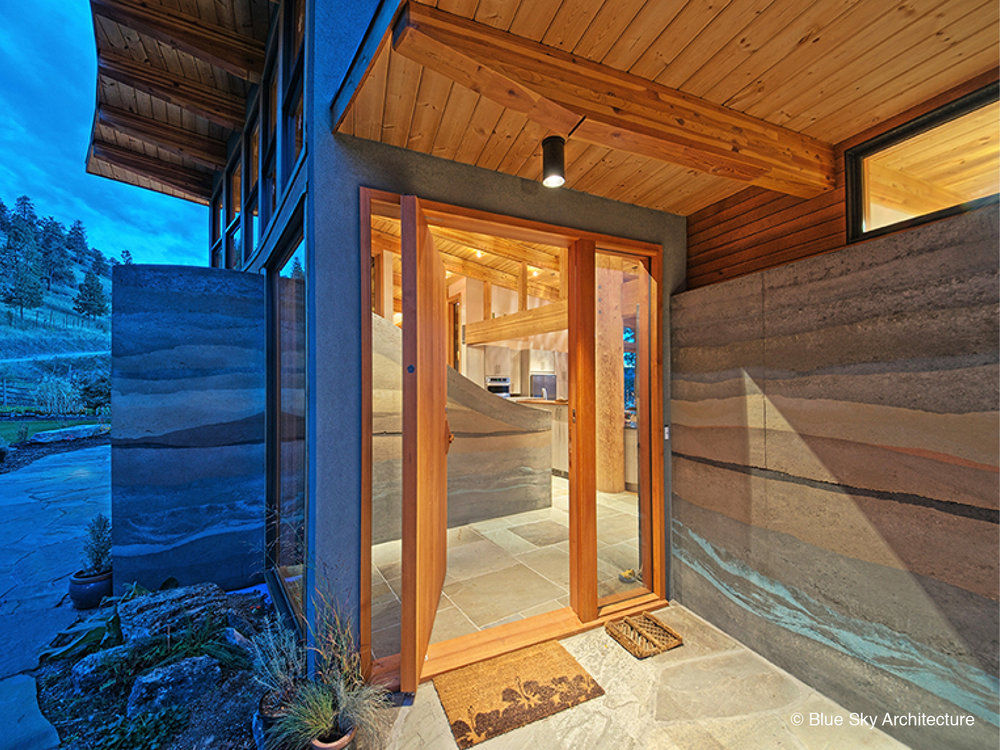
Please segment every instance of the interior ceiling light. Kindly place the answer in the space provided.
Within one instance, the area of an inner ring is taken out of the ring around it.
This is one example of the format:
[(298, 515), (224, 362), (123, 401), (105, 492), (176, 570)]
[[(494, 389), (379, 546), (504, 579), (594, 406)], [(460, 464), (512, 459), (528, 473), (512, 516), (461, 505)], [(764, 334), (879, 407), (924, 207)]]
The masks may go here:
[(483, 254), (484, 253), (480, 250), (476, 250), (476, 257), (478, 258), (482, 258)]
[(565, 158), (564, 153), (565, 139), (560, 136), (555, 135), (546, 137), (542, 142), (543, 161), (542, 184), (547, 187), (555, 188), (563, 186), (565, 182)]

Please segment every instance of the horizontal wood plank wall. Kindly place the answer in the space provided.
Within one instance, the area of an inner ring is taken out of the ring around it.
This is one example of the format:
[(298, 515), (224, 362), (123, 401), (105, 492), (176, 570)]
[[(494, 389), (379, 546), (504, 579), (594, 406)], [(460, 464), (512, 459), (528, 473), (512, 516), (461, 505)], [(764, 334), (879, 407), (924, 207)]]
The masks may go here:
[(846, 200), (844, 180), (844, 153), (847, 149), (933, 110), (997, 80), (997, 73), (992, 70), (840, 143), (835, 147), (836, 169), (836, 188), (815, 198), (803, 199), (755, 187), (743, 190), (688, 216), (688, 251), (687, 282), (689, 288), (696, 288), (841, 248), (846, 244)]

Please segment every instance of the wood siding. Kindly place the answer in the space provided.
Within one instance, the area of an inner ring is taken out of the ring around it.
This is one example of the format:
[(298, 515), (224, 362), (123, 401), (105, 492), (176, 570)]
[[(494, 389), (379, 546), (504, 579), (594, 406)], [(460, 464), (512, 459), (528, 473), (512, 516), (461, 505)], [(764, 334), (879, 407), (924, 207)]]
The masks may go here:
[(846, 197), (844, 179), (844, 151), (998, 80), (996, 72), (992, 70), (965, 83), (837, 144), (836, 149), (836, 189), (815, 198), (804, 199), (754, 187), (743, 190), (688, 216), (688, 249), (687, 282), (689, 288), (696, 288), (841, 248), (846, 244)]

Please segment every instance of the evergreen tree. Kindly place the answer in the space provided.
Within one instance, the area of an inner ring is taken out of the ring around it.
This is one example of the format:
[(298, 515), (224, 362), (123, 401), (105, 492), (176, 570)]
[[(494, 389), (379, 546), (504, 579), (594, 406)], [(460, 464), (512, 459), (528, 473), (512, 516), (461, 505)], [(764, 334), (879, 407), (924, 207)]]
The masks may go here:
[(121, 263), (124, 265), (128, 265), (133, 264), (133, 257), (131, 253), (127, 248), (121, 252)]
[(303, 268), (299, 258), (295, 257), (293, 260), (293, 265), (290, 274), (290, 278), (298, 280), (304, 280), (305, 276)]
[(0, 201), (0, 231), (5, 235), (9, 228), (9, 223), (10, 215), (7, 207), (1, 199)]
[(0, 296), (5, 304), (18, 310), (22, 320), (25, 308), (31, 309), (39, 307), (43, 300), (43, 291), (41, 261), (41, 255), (36, 244), (35, 229), (25, 214), (18, 210), (12, 215), (3, 254), (0, 258), (4, 277), (0, 281)]
[(91, 269), (96, 275), (110, 277), (110, 267), (107, 261), (101, 252), (96, 249), (92, 249), (93, 257)]
[(52, 283), (71, 285), (75, 285), (75, 279), (72, 269), (72, 262), (66, 246), (66, 234), (62, 225), (52, 217), (47, 217), (41, 221), (40, 225), (38, 242), (42, 258), (42, 273), (48, 279), (50, 288)]
[(89, 266), (92, 261), (87, 242), (85, 228), (80, 220), (75, 220), (68, 233), (66, 246), (74, 261), (85, 266)]
[(79, 313), (91, 318), (95, 318), (107, 314), (108, 310), (108, 303), (98, 275), (91, 270), (86, 273), (84, 280), (79, 286), (79, 290), (74, 299), (74, 309)]
[(35, 231), (38, 221), (33, 203), (29, 197), (25, 195), (21, 195), (16, 199), (15, 206), (15, 213), (26, 221), (25, 222)]

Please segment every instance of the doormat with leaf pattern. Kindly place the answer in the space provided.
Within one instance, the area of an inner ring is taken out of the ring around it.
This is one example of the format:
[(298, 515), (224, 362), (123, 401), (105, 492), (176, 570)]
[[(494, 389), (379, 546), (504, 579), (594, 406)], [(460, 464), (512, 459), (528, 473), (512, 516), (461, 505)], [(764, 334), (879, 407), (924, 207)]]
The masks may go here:
[(602, 695), (604, 691), (596, 682), (558, 642), (550, 641), (493, 658), (437, 676), (433, 681), (458, 746), (464, 749)]

